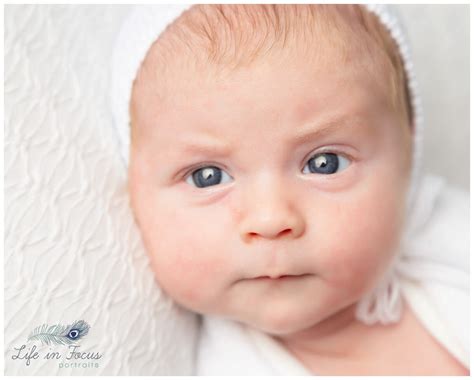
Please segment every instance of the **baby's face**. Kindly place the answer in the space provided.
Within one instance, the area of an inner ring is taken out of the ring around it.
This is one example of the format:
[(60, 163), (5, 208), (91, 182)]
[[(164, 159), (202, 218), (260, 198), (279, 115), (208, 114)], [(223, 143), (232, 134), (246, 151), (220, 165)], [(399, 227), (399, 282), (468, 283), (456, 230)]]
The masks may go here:
[(174, 92), (164, 99), (158, 99), (151, 84), (152, 76), (145, 72), (134, 93), (133, 123), (136, 130), (131, 153), (130, 186), (132, 205), (159, 284), (178, 303), (199, 313), (221, 315), (277, 335), (299, 331), (314, 325), (355, 302), (375, 285), (395, 253), (401, 232), (410, 167), (411, 135), (408, 127), (390, 101), (389, 89), (377, 72), (350, 63), (364, 58), (357, 57), (345, 64), (327, 54), (325, 62), (312, 66), (302, 57), (294, 56), (289, 59), (270, 58), (255, 65), (221, 77), (205, 71), (191, 74), (179, 73), (173, 78)]

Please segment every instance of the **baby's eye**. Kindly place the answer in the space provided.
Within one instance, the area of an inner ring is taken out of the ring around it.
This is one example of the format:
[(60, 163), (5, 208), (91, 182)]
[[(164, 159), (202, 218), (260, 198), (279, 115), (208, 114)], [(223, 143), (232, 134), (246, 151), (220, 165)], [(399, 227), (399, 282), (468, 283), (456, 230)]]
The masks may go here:
[(186, 182), (191, 185), (201, 188), (217, 185), (221, 183), (224, 180), (228, 181), (232, 178), (225, 172), (218, 168), (214, 166), (207, 166), (196, 170), (189, 175), (186, 179)]
[[(302, 173), (329, 174), (333, 174), (339, 171), (346, 169), (349, 165), (349, 160), (340, 155), (332, 153), (318, 153), (308, 160), (307, 164), (304, 169)], [(308, 167), (309, 172), (304, 170)]]

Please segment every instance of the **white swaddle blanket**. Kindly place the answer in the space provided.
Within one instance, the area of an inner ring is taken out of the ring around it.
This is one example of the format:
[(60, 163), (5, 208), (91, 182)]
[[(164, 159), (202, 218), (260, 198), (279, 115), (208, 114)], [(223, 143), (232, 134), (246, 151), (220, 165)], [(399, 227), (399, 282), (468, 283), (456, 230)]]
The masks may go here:
[[(400, 292), (418, 319), (434, 338), (463, 365), (470, 369), (469, 356), (469, 230), (469, 193), (444, 185), (440, 177), (426, 176), (421, 182), (411, 223), (407, 227), (393, 275), (396, 292)], [(269, 336), (245, 325), (213, 316), (204, 316), (198, 346), (196, 370), (198, 375), (313, 375), (280, 344)]]
[[(420, 178), (419, 171), (421, 158), (422, 112), (412, 63), (402, 28), (392, 10), (388, 6), (368, 4), (367, 8), (376, 14), (397, 42), (402, 56), (410, 90), (410, 98), (414, 111), (414, 159), (412, 181), (409, 203), (409, 216), (400, 252), (377, 287), (358, 303), (357, 318), (367, 323), (393, 323), (399, 320), (402, 309), (402, 297), (407, 301), (415, 314), (431, 334), (455, 357), (465, 366), (469, 368), (469, 244), (468, 240), (469, 212), (469, 198), (468, 193), (445, 186), (440, 178), (429, 176)], [(289, 374), (310, 374), (299, 362), (267, 335), (238, 323), (213, 317), (204, 317), (201, 338), (197, 354), (197, 374), (249, 374), (254, 375)], [(112, 82), (112, 104), (121, 151), (126, 166), (128, 162), (129, 146), (129, 105), (132, 82), (142, 61), (151, 45), (165, 28), (189, 7), (185, 5), (166, 6), (138, 6), (123, 25), (114, 50)]]

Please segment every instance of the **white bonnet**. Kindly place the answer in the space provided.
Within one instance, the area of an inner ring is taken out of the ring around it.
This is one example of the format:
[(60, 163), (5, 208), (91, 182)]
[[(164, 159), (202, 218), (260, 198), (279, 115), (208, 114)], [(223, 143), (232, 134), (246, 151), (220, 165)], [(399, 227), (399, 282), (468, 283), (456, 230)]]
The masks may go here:
[[(129, 107), (132, 85), (140, 66), (152, 44), (164, 30), (186, 10), (192, 5), (174, 4), (172, 5), (138, 5), (134, 7), (130, 14), (125, 20), (118, 35), (113, 53), (112, 60), (111, 105), (121, 153), (125, 166), (128, 165), (130, 134), (129, 126), (130, 122)], [(397, 16), (393, 6), (376, 4), (362, 4), (370, 11), (377, 15), (381, 21), (387, 28), (398, 45), (406, 73), (414, 119), (413, 162), (411, 186), (407, 206), (410, 211), (414, 199), (420, 173), (422, 136), (422, 109), (412, 60), (404, 30)], [(366, 300), (360, 303), (358, 311), (358, 318), (368, 323), (380, 322), (385, 323), (396, 322), (400, 315), (400, 300), (388, 295), (388, 282), (386, 282), (387, 289), (377, 289), (377, 295), (371, 294), (372, 301)], [(369, 306), (375, 300), (377, 305), (374, 309)]]

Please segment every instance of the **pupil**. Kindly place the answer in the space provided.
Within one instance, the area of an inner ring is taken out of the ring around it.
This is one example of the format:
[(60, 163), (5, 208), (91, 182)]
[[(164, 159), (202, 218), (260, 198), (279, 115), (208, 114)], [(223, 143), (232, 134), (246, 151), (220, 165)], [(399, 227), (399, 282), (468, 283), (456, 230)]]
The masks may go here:
[(192, 175), (194, 183), (196, 184), (196, 186), (201, 188), (204, 187), (215, 185), (220, 183), (222, 175), (219, 168), (214, 167), (206, 167), (195, 171)]
[(206, 180), (213, 176), (213, 170), (211, 169), (205, 169), (203, 172), (203, 176)]
[(319, 154), (315, 156), (309, 160), (309, 168), (312, 173), (325, 174), (332, 174), (337, 172), (339, 164), (339, 160), (336, 154), (330, 153), (322, 153), (324, 154)]
[(317, 167), (325, 167), (327, 164), (327, 160), (325, 156), (319, 156), (318, 158), (317, 156), (315, 163)]

